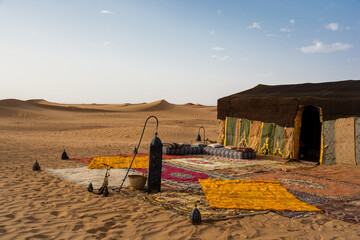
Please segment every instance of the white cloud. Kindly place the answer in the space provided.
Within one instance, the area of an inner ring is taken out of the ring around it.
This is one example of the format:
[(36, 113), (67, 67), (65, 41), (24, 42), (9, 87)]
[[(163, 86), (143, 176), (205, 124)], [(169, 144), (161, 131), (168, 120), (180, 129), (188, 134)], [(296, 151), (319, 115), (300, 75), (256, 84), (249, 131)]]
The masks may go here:
[(356, 62), (358, 60), (355, 58), (350, 58), (346, 60), (349, 62)]
[(280, 32), (292, 32), (292, 30), (287, 28), (282, 28), (281, 27)]
[(337, 31), (339, 28), (339, 24), (337, 23), (329, 23), (329, 24), (324, 26), (325, 28), (333, 31)]
[(246, 57), (242, 57), (244, 58), (239, 58), (240, 61), (247, 61), (249, 59)]
[(216, 47), (211, 48), (216, 51), (222, 51), (226, 49), (224, 47), (220, 47), (216, 46)]
[(210, 57), (219, 61), (227, 61), (229, 58), (229, 56), (221, 56), (213, 55)]
[(101, 14), (109, 14), (113, 15), (114, 13), (108, 10), (103, 10), (102, 9)]
[(215, 36), (215, 31), (213, 30), (209, 32), (211, 34), (209, 35)]
[(304, 53), (320, 53), (333, 52), (343, 50), (345, 50), (353, 47), (353, 45), (349, 44), (344, 44), (340, 42), (333, 43), (328, 45), (326, 45), (319, 41), (314, 41), (314, 45), (303, 47), (300, 48), (300, 50)]
[(107, 41), (106, 42), (105, 41), (103, 45), (106, 47), (112, 45), (112, 43)]
[(346, 30), (350, 30), (350, 26), (348, 26), (347, 25)]
[(291, 19), (289, 22), (293, 25), (295, 24), (295, 19)]
[(246, 27), (248, 28), (251, 29), (253, 28), (260, 29), (261, 28), (260, 23), (256, 22), (252, 23), (252, 25)]

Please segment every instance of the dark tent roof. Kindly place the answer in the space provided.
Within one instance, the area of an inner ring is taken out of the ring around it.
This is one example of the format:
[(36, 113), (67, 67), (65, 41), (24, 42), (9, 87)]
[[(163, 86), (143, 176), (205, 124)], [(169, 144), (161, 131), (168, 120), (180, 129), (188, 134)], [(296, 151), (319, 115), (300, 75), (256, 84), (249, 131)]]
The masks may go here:
[(286, 127), (290, 127), (294, 126), (294, 121), (299, 105), (309, 105), (321, 107), (324, 121), (331, 120), (343, 117), (360, 116), (360, 80), (349, 80), (345, 81), (318, 83), (311, 83), (288, 85), (269, 86), (261, 84), (251, 89), (225, 97), (218, 99), (218, 103), (217, 107), (218, 113), (218, 119), (224, 120), (227, 116), (232, 117), (243, 118), (265, 122), (274, 123)]

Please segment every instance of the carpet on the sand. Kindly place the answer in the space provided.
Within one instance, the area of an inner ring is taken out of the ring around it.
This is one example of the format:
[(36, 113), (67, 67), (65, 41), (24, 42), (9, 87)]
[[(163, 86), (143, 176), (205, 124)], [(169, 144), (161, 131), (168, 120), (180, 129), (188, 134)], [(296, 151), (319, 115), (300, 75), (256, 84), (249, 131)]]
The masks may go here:
[[(175, 188), (201, 188), (199, 181), (199, 179), (217, 178), (226, 179), (234, 179), (224, 175), (219, 174), (203, 169), (196, 169), (190, 166), (185, 165), (181, 167), (177, 166), (173, 166), (170, 162), (165, 162), (167, 163), (162, 165), (162, 183), (163, 185)], [(141, 173), (147, 174), (148, 169), (132, 169)]]
[(232, 209), (265, 210), (290, 211), (308, 211), (321, 212), (321, 210), (298, 199), (284, 188), (279, 181), (248, 180), (232, 180), (210, 179), (199, 179), (200, 183), (202, 186), (205, 196), (211, 207), (218, 208)]
[(333, 166), (328, 166), (312, 167), (300, 168), (291, 170), (291, 172), (296, 174), (315, 177), (315, 178), (319, 178), (341, 182), (352, 184), (360, 185), (360, 168), (358, 167), (348, 166), (341, 166), (331, 165)]
[(316, 206), (324, 211), (327, 216), (338, 219), (344, 221), (359, 224), (360, 222), (360, 194), (359, 196), (352, 198), (354, 199), (344, 200), (332, 200), (324, 202), (321, 203), (316, 205)]
[[(129, 157), (133, 158), (134, 154), (119, 154), (121, 155), (107, 156), (88, 157), (81, 157), (83, 158), (77, 157), (73, 157), (69, 158), (69, 160), (73, 160), (79, 162), (90, 164), (94, 158), (101, 157)], [(186, 158), (190, 158), (197, 157), (199, 156), (187, 155), (163, 155), (162, 158), (164, 160), (169, 159)], [(146, 153), (138, 153), (135, 158), (140, 157), (148, 157), (148, 154)]]
[(194, 208), (195, 202), (197, 202), (197, 207), (201, 213), (202, 221), (213, 221), (224, 220), (234, 218), (238, 218), (255, 215), (268, 213), (270, 211), (258, 211), (238, 209), (221, 209), (211, 208), (202, 191), (194, 189), (178, 189), (168, 188), (164, 187), (161, 192), (154, 194), (148, 194), (141, 192), (135, 193), (132, 191), (123, 191), (122, 193), (130, 197), (138, 199), (144, 201), (171, 211), (181, 216), (188, 217)]
[(358, 185), (354, 184), (316, 177), (302, 175), (290, 172), (272, 172), (270, 173), (253, 174), (250, 178), (256, 180), (276, 180), (280, 181), (285, 188), (299, 191), (317, 195), (318, 196), (333, 199), (341, 199), (345, 198), (350, 197), (360, 192), (360, 188)]
[[(83, 167), (70, 168), (50, 169), (46, 169), (45, 171), (55, 176), (87, 187), (91, 182), (95, 189), (100, 188), (103, 183), (105, 175), (105, 169), (89, 169), (85, 166)], [(109, 180), (109, 188), (116, 188), (120, 186), (125, 176), (127, 169), (111, 169), (109, 173), (110, 173)], [(126, 187), (131, 185), (127, 177), (123, 186)], [(133, 174), (142, 175), (135, 171), (131, 170), (128, 174)]]
[(202, 155), (204, 156), (200, 156), (191, 158), (183, 158), (164, 160), (165, 163), (171, 163), (175, 165), (181, 166), (186, 165), (196, 168), (211, 170), (225, 169), (230, 168), (235, 168), (244, 167), (263, 164), (267, 164), (272, 163), (272, 161), (264, 160), (240, 160), (234, 161), (234, 159), (230, 159), (224, 158), (220, 159), (216, 159), (212, 157), (207, 155)]
[(112, 157), (98, 157), (94, 158), (88, 166), (89, 169), (97, 169), (106, 168), (105, 164), (111, 167), (112, 168), (129, 168), (131, 164), (132, 169), (133, 168), (148, 168), (149, 164), (149, 156), (137, 157), (134, 158), (132, 157), (114, 156)]

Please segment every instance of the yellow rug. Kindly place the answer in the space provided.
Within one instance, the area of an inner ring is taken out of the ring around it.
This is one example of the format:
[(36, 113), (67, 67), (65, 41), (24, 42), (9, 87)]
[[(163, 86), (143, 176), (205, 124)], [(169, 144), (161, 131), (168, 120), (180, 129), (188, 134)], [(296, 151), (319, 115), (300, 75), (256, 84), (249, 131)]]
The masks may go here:
[(210, 205), (210, 207), (217, 208), (232, 209), (265, 210), (288, 211), (321, 211), (321, 210), (298, 199), (287, 191), (286, 188), (282, 187), (279, 181), (248, 180), (231, 180), (209, 179), (199, 179), (201, 185), (206, 198)]
[[(106, 164), (114, 168), (128, 168), (133, 158), (134, 157), (132, 157), (113, 156), (115, 157), (98, 157), (94, 158), (88, 166), (88, 169), (95, 169), (104, 168), (106, 167), (102, 164)], [(149, 165), (149, 157), (147, 156), (145, 157), (136, 157), (132, 165), (132, 168), (138, 168), (147, 169)]]

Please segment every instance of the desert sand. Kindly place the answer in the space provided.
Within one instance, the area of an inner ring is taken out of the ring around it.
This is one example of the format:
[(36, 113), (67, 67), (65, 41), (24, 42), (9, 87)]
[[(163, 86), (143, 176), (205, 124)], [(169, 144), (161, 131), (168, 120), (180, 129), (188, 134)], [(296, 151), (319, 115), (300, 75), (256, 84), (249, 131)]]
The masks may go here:
[[(164, 142), (170, 141), (192, 143), (195, 139), (200, 125), (206, 128), (206, 137), (216, 141), (217, 112), (215, 106), (204, 106), (195, 104), (175, 105), (163, 100), (151, 103), (131, 104), (116, 104), (102, 105), (98, 104), (70, 105), (53, 103), (42, 100), (23, 101), (14, 99), (0, 100), (0, 206), (0, 239), (360, 239), (360, 225), (342, 221), (320, 214), (299, 218), (289, 219), (271, 212), (261, 215), (214, 222), (205, 222), (200, 225), (192, 225), (188, 218), (182, 217), (162, 208), (128, 198), (120, 193), (112, 193), (107, 197), (89, 193), (86, 188), (82, 185), (56, 177), (44, 171), (36, 172), (31, 169), (36, 159), (43, 170), (59, 168), (82, 167), (87, 164), (71, 160), (60, 160), (61, 154), (65, 148), (70, 158), (114, 155), (131, 153), (138, 142), (146, 118), (154, 114), (159, 120), (158, 136)], [(148, 123), (139, 152), (147, 153), (150, 140), (154, 137), (155, 122), (153, 118)]]

